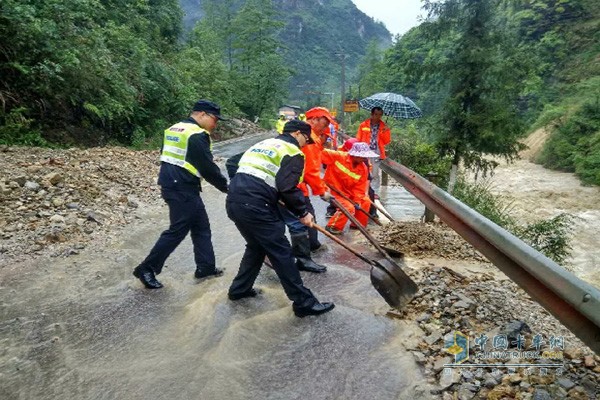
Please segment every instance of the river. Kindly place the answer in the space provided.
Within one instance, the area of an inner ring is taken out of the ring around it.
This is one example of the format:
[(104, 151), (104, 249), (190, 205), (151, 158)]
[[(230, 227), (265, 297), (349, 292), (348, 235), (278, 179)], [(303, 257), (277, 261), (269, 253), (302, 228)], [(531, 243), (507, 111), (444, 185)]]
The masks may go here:
[(593, 186), (583, 186), (575, 174), (550, 170), (530, 161), (540, 150), (547, 133), (542, 130), (538, 130), (528, 137), (525, 142), (531, 148), (522, 153), (522, 158), (514, 163), (502, 163), (491, 178), (492, 192), (512, 199), (513, 213), (522, 223), (551, 218), (561, 213), (567, 213), (573, 216), (572, 233), (572, 253), (565, 266), (580, 278), (600, 287), (600, 188)]

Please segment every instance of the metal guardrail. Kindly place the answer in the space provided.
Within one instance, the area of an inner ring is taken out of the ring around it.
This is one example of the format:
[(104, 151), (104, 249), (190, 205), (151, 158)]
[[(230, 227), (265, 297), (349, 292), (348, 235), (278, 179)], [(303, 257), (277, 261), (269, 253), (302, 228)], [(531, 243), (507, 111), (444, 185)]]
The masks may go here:
[(575, 276), (504, 229), (492, 222), (408, 168), (396, 162), (386, 159), (381, 164), (381, 169), (395, 179), (441, 219), (490, 260), (494, 264), (593, 350), (596, 354), (600, 354), (600, 290)]

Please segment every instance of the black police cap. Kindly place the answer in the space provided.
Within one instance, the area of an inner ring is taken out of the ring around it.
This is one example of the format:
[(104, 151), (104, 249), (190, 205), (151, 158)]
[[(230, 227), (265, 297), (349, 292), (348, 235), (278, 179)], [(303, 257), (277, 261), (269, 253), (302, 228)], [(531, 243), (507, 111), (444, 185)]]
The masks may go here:
[(224, 118), (223, 118), (220, 113), (220, 108), (216, 103), (206, 100), (201, 99), (196, 102), (193, 108), (193, 111), (202, 111), (211, 114), (215, 116), (220, 120), (228, 120)]
[(310, 144), (314, 143), (314, 142), (311, 136), (311, 126), (307, 123), (303, 121), (297, 120), (291, 120), (285, 124), (283, 129), (283, 133), (290, 133), (294, 132), (299, 131), (307, 138), (307, 143)]

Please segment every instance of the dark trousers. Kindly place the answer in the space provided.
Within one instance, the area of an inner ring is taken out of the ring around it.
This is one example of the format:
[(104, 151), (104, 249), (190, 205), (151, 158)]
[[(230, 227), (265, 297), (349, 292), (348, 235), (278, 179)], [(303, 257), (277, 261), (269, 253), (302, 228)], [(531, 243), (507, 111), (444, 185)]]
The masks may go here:
[[(297, 216), (296, 216), (284, 206), (278, 205), (282, 217), (285, 224), (287, 225), (291, 235), (297, 235), (308, 234), (310, 241), (311, 250), (319, 248), (321, 244), (318, 238), (318, 231), (313, 228), (309, 228), (300, 222)], [(316, 222), (316, 217), (314, 209), (309, 197), (304, 196), (307, 211), (314, 216)]]
[[(375, 192), (371, 186), (369, 186), (368, 191), (368, 195), (371, 202), (374, 202), (375, 200)], [(377, 209), (372, 203), (369, 208), (369, 213), (372, 217), (373, 216), (377, 217)]]
[(229, 218), (233, 221), (246, 242), (246, 248), (240, 264), (240, 270), (229, 288), (229, 294), (241, 294), (249, 291), (253, 286), (262, 266), (265, 256), (268, 256), (288, 298), (292, 301), (296, 307), (312, 307), (317, 301), (311, 291), (304, 286), (293, 256), (291, 247), (285, 235), (285, 225), (277, 209), (266, 205), (262, 206), (226, 201), (226, 208)]
[(147, 257), (141, 264), (151, 267), (156, 274), (160, 273), (166, 260), (190, 231), (193, 245), (196, 268), (208, 272), (215, 270), (215, 257), (211, 239), (211, 231), (208, 216), (202, 200), (198, 193), (168, 190), (162, 189), (162, 196), (169, 208), (170, 225), (168, 229), (163, 232)]

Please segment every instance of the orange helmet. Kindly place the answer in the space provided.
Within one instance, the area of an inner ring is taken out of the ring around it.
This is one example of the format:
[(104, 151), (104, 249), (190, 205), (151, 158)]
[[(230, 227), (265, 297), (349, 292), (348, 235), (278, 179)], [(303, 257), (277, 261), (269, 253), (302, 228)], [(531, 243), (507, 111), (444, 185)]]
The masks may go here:
[(333, 123), (334, 119), (327, 108), (323, 107), (315, 107), (308, 110), (305, 114), (307, 119), (311, 119), (315, 118), (324, 117), (330, 122), (328, 123)]

